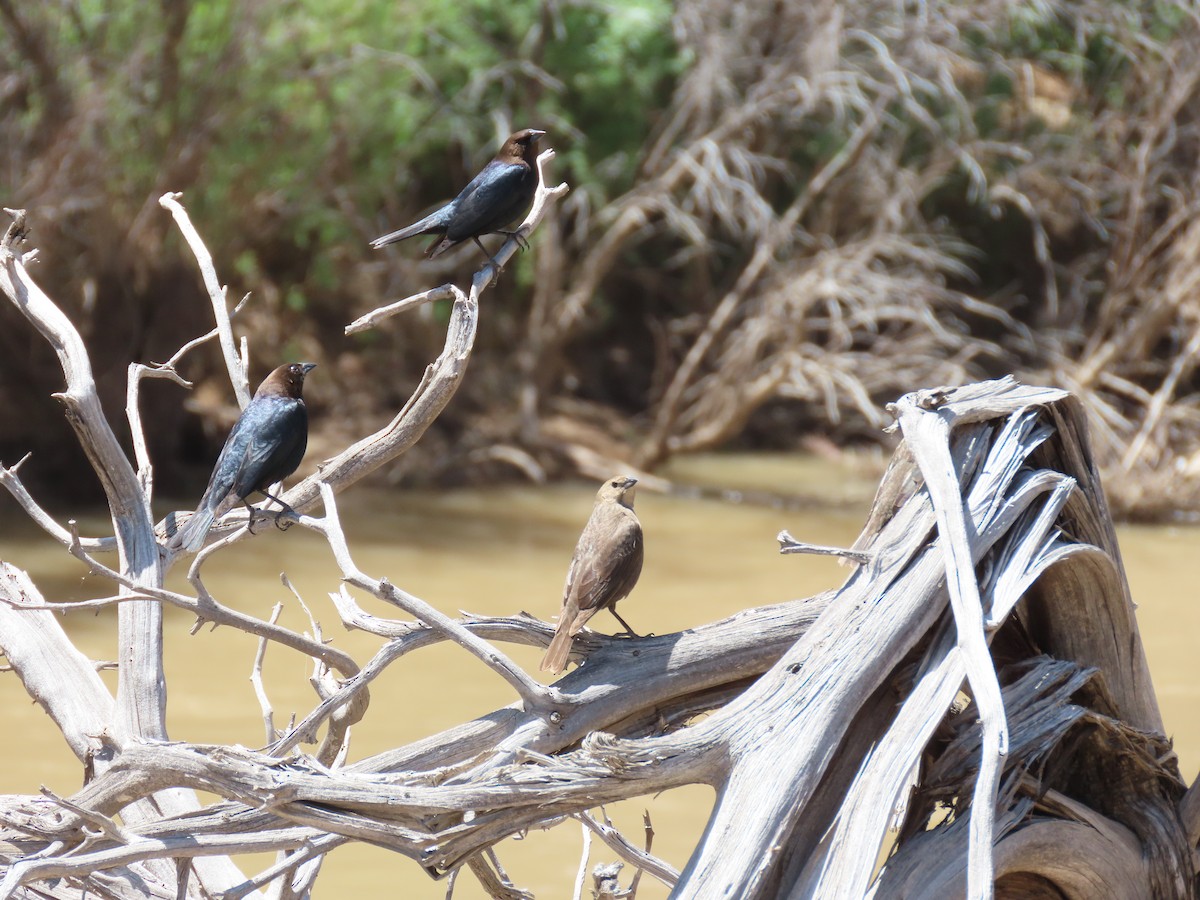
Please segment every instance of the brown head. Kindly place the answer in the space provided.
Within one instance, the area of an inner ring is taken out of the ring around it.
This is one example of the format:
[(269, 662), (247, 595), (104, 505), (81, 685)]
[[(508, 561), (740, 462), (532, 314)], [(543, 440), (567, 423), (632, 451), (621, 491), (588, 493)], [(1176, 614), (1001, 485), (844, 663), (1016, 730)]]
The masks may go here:
[(635, 489), (638, 480), (632, 476), (618, 475), (604, 482), (597, 494), (597, 502), (612, 501), (631, 509), (633, 508)]
[(278, 367), (265, 378), (256, 391), (255, 396), (282, 396), (301, 400), (305, 376), (317, 365), (310, 363), (293, 363)]
[(514, 133), (506, 140), (496, 159), (513, 162), (523, 160), (530, 165), (534, 165), (536, 159), (538, 140), (547, 133), (537, 129), (524, 129)]

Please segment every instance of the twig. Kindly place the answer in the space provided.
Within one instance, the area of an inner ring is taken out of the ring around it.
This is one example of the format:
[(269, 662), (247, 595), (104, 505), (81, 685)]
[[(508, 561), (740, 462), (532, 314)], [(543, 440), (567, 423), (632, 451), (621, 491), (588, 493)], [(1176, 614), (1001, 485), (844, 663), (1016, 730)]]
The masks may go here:
[(183, 194), (169, 191), (160, 197), (159, 204), (170, 211), (196, 259), (211, 301), (221, 347), (230, 379), (239, 407), (244, 409), (250, 401), (250, 393), (245, 366), (237, 351), (226, 301), (227, 288), (220, 283), (212, 257), (179, 200)]
[[(0, 465), (0, 485), (4, 486), (29, 517), (51, 537), (65, 548), (70, 548), (73, 539), (70, 531), (56, 522), (29, 494), (18, 474), (18, 470), (33, 454), (29, 453), (11, 468)], [(116, 539), (77, 538), (81, 547), (88, 552), (100, 552), (117, 550)]]
[(11, 865), (0, 887), (0, 900), (8, 900), (22, 884), (57, 877), (86, 875), (96, 871), (163, 857), (189, 857), (223, 855), (288, 849), (305, 843), (301, 833), (307, 833), (308, 829), (295, 827), (259, 834), (210, 835), (183, 835), (166, 838), (140, 838), (128, 844), (70, 856), (41, 860), (25, 860)]
[[(262, 711), (267, 743), (273, 742), (278, 736), (275, 730), (273, 720), (273, 709), (265, 690), (262, 678), (262, 670), (268, 641), (266, 637), (260, 637), (251, 675), (251, 680)], [(270, 617), (268, 621), (271, 626), (276, 624), (283, 607), (282, 602), (277, 602), (274, 606)]]
[(299, 866), (319, 855), (323, 855), (348, 841), (340, 835), (329, 834), (315, 839), (307, 839), (292, 848), (287, 848), (290, 852), (281, 860), (243, 883), (220, 893), (218, 900), (239, 900), (276, 879), (293, 871)]
[[(191, 340), (180, 347), (166, 363), (148, 365), (132, 362), (128, 368), (126, 400), (126, 413), (134, 446), (139, 481), (147, 498), (152, 498), (152, 468), (141, 422), (139, 401), (140, 383), (143, 377), (168, 379), (185, 388), (192, 385), (180, 375), (175, 367), (188, 352), (219, 335), (219, 328), (214, 328), (207, 333)], [(231, 320), (242, 309), (250, 295), (246, 294), (229, 315)]]
[(129, 844), (141, 839), (137, 835), (129, 831), (108, 816), (77, 804), (60, 796), (51, 790), (43, 786), (40, 790), (41, 794), (60, 806), (76, 815), (80, 818), (100, 828), (103, 833), (116, 842), (123, 844)]
[(623, 900), (628, 894), (620, 888), (619, 876), (624, 864), (617, 862), (605, 864), (598, 864), (593, 871), (593, 896), (598, 900)]
[[(121, 557), (122, 568), (128, 574), (129, 592), (161, 586), (163, 575), (149, 503), (135, 471), (117, 439), (101, 405), (88, 351), (78, 330), (58, 305), (35, 283), (9, 245), (0, 245), (0, 289), (55, 351), (66, 382), (66, 390), (55, 395), (66, 407), (66, 417), (104, 490)], [(119, 742), (130, 735), (162, 739), (167, 737), (165, 686), (162, 676), (162, 611), (158, 604), (123, 604), (118, 611), (118, 645), (120, 650), (115, 731)], [(143, 811), (131, 812), (131, 818), (138, 819)]]
[(186, 858), (177, 858), (176, 863), (177, 883), (176, 900), (187, 900), (188, 890), (188, 886), (192, 869), (192, 864), (190, 859)]
[(573, 891), (572, 900), (582, 900), (584, 886), (586, 882), (588, 871), (588, 865), (591, 847), (591, 831), (584, 820), (581, 825), (582, 837), (582, 843), (581, 856)]
[(501, 867), (494, 853), (486, 851), (472, 855), (466, 864), (478, 880), (486, 893), (495, 900), (533, 900), (533, 894), (518, 887), (511, 881)]
[(784, 530), (777, 535), (781, 554), (806, 554), (832, 556), (846, 559), (861, 565), (867, 565), (873, 559), (873, 554), (863, 551), (804, 543), (795, 540), (788, 531)]
[(514, 884), (501, 863), (494, 849), (490, 847), (483, 851), (483, 855), (487, 858), (503, 883), (507, 886), (513, 886)]
[(92, 573), (109, 579), (134, 593), (126, 599), (147, 599), (165, 602), (191, 612), (201, 619), (235, 627), (245, 632), (269, 639), (311, 656), (323, 659), (347, 676), (359, 670), (352, 657), (332, 647), (304, 637), (290, 630), (238, 612), (222, 605), (205, 592), (204, 599), (193, 598), (168, 589), (140, 586), (120, 573), (104, 565), (85, 552), (78, 540), (72, 540), (68, 546), (70, 553), (88, 566)]
[(377, 308), (357, 319), (345, 327), (344, 332), (347, 335), (358, 333), (373, 328), (381, 322), (404, 311), (426, 303), (444, 299), (454, 299), (461, 293), (457, 287), (451, 284), (446, 284), (419, 293), (385, 306)]
[(344, 581), (402, 609), (439, 631), (474, 655), (511, 685), (521, 698), (527, 711), (549, 714), (558, 706), (553, 691), (532, 679), (505, 654), (429, 604), (393, 585), (385, 579), (375, 580), (365, 575), (354, 564), (339, 520), (333, 488), (326, 482), (320, 482), (320, 490), (325, 510), (324, 519), (302, 518), (300, 523), (323, 534), (328, 542), (343, 576)]
[[(655, 834), (648, 809), (643, 811), (643, 820), (645, 839), (645, 844), (644, 851), (648, 856), (652, 848), (653, 840)], [(630, 884), (627, 900), (636, 900), (636, 896), (640, 881), (645, 868), (639, 865)]]
[(644, 851), (631, 844), (610, 822), (602, 823), (598, 821), (587, 812), (581, 812), (576, 817), (589, 828), (611, 849), (632, 866), (639, 870), (630, 889), (635, 891), (637, 879), (643, 870), (669, 887), (674, 887), (678, 881), (680, 873), (664, 861), (649, 854), (654, 833), (650, 823), (648, 812), (644, 812), (644, 821), (646, 832), (646, 847)]
[[(337, 767), (343, 762), (348, 751), (350, 727), (363, 719), (369, 703), (369, 695), (358, 676), (361, 671), (353, 676), (360, 689), (347, 693), (345, 702), (331, 707), (328, 712), (329, 726), (317, 754), (317, 759), (324, 764)], [(313, 658), (314, 670), (309, 680), (322, 704), (336, 696), (340, 696), (343, 683), (335, 677), (327, 664), (319, 659)], [(291, 592), (308, 617), (314, 640), (325, 643), (319, 622), (285, 573), (280, 576), (282, 582)]]
[(1200, 352), (1200, 329), (1192, 335), (1185, 347), (1177, 356), (1155, 394), (1144, 416), (1144, 420), (1135, 437), (1129, 444), (1121, 461), (1121, 470), (1126, 473), (1130, 472), (1141, 457), (1145, 446), (1151, 436), (1157, 428), (1181, 378), (1194, 367), (1197, 356)]

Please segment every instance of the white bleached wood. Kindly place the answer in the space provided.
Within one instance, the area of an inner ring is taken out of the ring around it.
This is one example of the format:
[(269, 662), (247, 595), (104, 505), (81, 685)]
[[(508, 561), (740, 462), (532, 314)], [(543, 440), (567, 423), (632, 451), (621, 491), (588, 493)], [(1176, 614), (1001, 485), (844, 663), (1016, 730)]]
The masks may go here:
[(590, 855), (592, 835), (585, 823), (581, 824), (582, 838), (581, 856), (574, 885), (572, 900), (582, 900), (587, 874), (587, 868)]
[(227, 305), (227, 288), (220, 283), (212, 257), (186, 211), (180, 202), (182, 194), (178, 192), (168, 192), (161, 196), (158, 203), (171, 213), (197, 261), (212, 307), (224, 359), (239, 408), (244, 409), (251, 399), (245, 354), (239, 355), (233, 333), (230, 315)]
[[(105, 491), (121, 557), (121, 567), (137, 585), (159, 586), (162, 576), (149, 506), (137, 477), (111, 429), (101, 407), (87, 351), (81, 336), (67, 317), (29, 276), (22, 258), (18, 258), (11, 244), (15, 233), (11, 228), (0, 250), (0, 289), (55, 350), (66, 381), (66, 390), (56, 395), (63, 403), (66, 415)], [(162, 665), (161, 608), (156, 604), (126, 604), (120, 608), (118, 632), (117, 740), (126, 734), (165, 738), (165, 685), (161, 677)]]
[[(705, 834), (676, 888), (676, 897), (708, 897), (709, 891), (747, 898), (772, 896), (769, 874), (777, 863), (783, 835), (809, 799), (856, 710), (884, 677), (888, 669), (925, 633), (940, 613), (946, 600), (936, 592), (945, 570), (940, 540), (914, 554), (921, 537), (934, 525), (934, 514), (926, 499), (915, 498), (885, 525), (870, 548), (873, 561), (853, 575), (825, 613), (772, 670), (743, 695), (696, 727), (717, 727), (727, 720), (730, 769), (719, 789), (717, 803)], [(977, 529), (970, 549), (975, 560), (1012, 525), (1010, 516), (994, 516), (987, 522), (982, 521), (997, 492), (1006, 492), (1012, 478), (997, 466), (993, 474), (972, 484), (967, 502)], [(804, 710), (804, 716), (790, 715), (786, 710)], [(748, 821), (745, 810), (757, 811)]]
[(60, 524), (34, 500), (21, 481), (18, 473), (20, 466), (31, 456), (29, 454), (12, 467), (0, 466), (0, 483), (18, 503), (29, 518), (45, 532), (64, 547), (71, 547), (73, 540), (77, 540), (81, 548), (90, 553), (116, 549), (116, 539), (101, 539), (73, 537), (72, 532)]
[(969, 681), (983, 725), (983, 754), (971, 809), (970, 859), (967, 897), (971, 900), (990, 900), (994, 893), (992, 858), (995, 796), (998, 785), (1001, 760), (1008, 752), (1008, 732), (1000, 690), (984, 631), (984, 614), (975, 575), (958, 476), (950, 456), (949, 441), (953, 419), (927, 403), (928, 394), (907, 395), (897, 403), (898, 422), (932, 498), (939, 533), (945, 548), (945, 566), (951, 607), (956, 623), (959, 648), (963, 655)]
[(76, 649), (52, 612), (28, 610), (29, 605), (45, 606), (40, 593), (25, 572), (6, 562), (0, 561), (0, 647), (32, 698), (42, 706), (58, 726), (75, 756), (83, 762), (102, 750), (101, 737), (110, 726), (114, 713), (114, 700), (89, 659)]
[[(673, 887), (678, 881), (679, 872), (659, 858), (652, 855), (646, 850), (642, 850), (636, 847), (609, 822), (601, 823), (585, 811), (577, 816), (582, 823), (599, 837), (606, 845), (639, 871), (643, 870), (669, 887)], [(654, 834), (651, 829), (648, 834)]]
[(331, 485), (322, 481), (319, 487), (325, 510), (324, 519), (302, 518), (302, 524), (322, 533), (328, 542), (341, 571), (344, 583), (360, 588), (416, 617), (464, 648), (508, 682), (519, 695), (528, 711), (540, 711), (548, 716), (557, 705), (553, 689), (543, 686), (528, 675), (505, 654), (429, 604), (382, 579), (372, 579), (355, 566), (338, 517), (335, 494)]
[[(876, 860), (884, 846), (894, 811), (901, 805), (910, 786), (910, 775), (921, 762), (921, 754), (954, 700), (967, 673), (961, 651), (947, 633), (927, 658), (927, 671), (921, 674), (884, 738), (871, 750), (844, 804), (834, 828), (791, 891), (792, 900), (808, 897), (865, 896), (873, 870), (863, 860)], [(1003, 620), (1011, 613), (1029, 585), (1056, 561), (1052, 551), (1058, 539), (1052, 529), (1074, 486), (1074, 479), (1058, 476), (1038, 515), (1019, 538), (1017, 550), (1012, 553), (1013, 566), (1006, 566), (990, 592), (992, 614)]]

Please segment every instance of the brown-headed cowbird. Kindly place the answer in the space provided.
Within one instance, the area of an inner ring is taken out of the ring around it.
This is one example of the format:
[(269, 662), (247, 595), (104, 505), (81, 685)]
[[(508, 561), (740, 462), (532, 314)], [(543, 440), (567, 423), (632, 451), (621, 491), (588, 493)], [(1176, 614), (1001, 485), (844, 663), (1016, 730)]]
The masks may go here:
[(497, 155), (470, 182), (454, 200), (414, 224), (376, 239), (370, 245), (376, 249), (418, 235), (432, 234), (440, 236), (425, 252), (431, 260), (468, 239), (474, 240), (487, 258), (492, 258), (478, 237), (490, 233), (513, 234), (502, 229), (513, 222), (529, 208), (539, 180), (535, 164), (538, 139), (546, 133), (536, 129), (525, 129), (515, 133), (508, 138)]
[(555, 635), (539, 668), (557, 673), (565, 668), (574, 635), (601, 609), (608, 608), (630, 635), (634, 632), (616, 611), (615, 605), (632, 591), (639, 577), (643, 562), (643, 540), (642, 529), (633, 508), (636, 479), (628, 476), (617, 476), (605, 482), (598, 492), (592, 513), (579, 539), (569, 568), (565, 585), (562, 610)]
[(258, 491), (287, 509), (286, 504), (266, 492), (267, 488), (294, 472), (302, 460), (307, 444), (308, 420), (302, 394), (305, 377), (315, 364), (295, 363), (278, 367), (261, 383), (251, 401), (241, 413), (223, 447), (198, 508), (170, 540), (168, 547), (193, 552), (201, 547), (213, 522), (239, 503), (244, 503), (250, 511), (252, 521), (256, 511), (245, 498)]

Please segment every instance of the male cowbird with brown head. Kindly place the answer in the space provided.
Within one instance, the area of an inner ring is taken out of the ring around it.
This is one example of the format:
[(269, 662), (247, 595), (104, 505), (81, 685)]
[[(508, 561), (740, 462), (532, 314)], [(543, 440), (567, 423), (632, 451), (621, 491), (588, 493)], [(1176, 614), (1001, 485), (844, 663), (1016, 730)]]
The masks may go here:
[(633, 508), (636, 479), (628, 476), (617, 476), (605, 482), (598, 492), (592, 513), (579, 539), (567, 574), (561, 614), (556, 632), (541, 663), (540, 669), (560, 672), (565, 668), (574, 635), (601, 609), (608, 608), (630, 635), (634, 632), (616, 611), (616, 603), (627, 596), (637, 583), (643, 565), (643, 540), (642, 529)]
[(250, 510), (252, 522), (255, 510), (245, 498), (258, 491), (287, 508), (285, 503), (266, 492), (267, 488), (294, 472), (302, 460), (307, 444), (308, 420), (302, 394), (305, 377), (315, 364), (296, 363), (277, 367), (260, 385), (251, 401), (241, 413), (223, 447), (198, 508), (170, 540), (168, 547), (193, 552), (201, 548), (212, 523), (241, 502)]
[(524, 129), (513, 134), (507, 139), (498, 154), (468, 184), (454, 200), (412, 225), (376, 239), (370, 245), (376, 249), (418, 235), (439, 235), (425, 252), (431, 260), (468, 239), (474, 240), (487, 258), (492, 258), (478, 238), (482, 235), (496, 233), (512, 235), (503, 229), (523, 214), (530, 206), (539, 182), (535, 164), (538, 139), (546, 133), (536, 129)]

